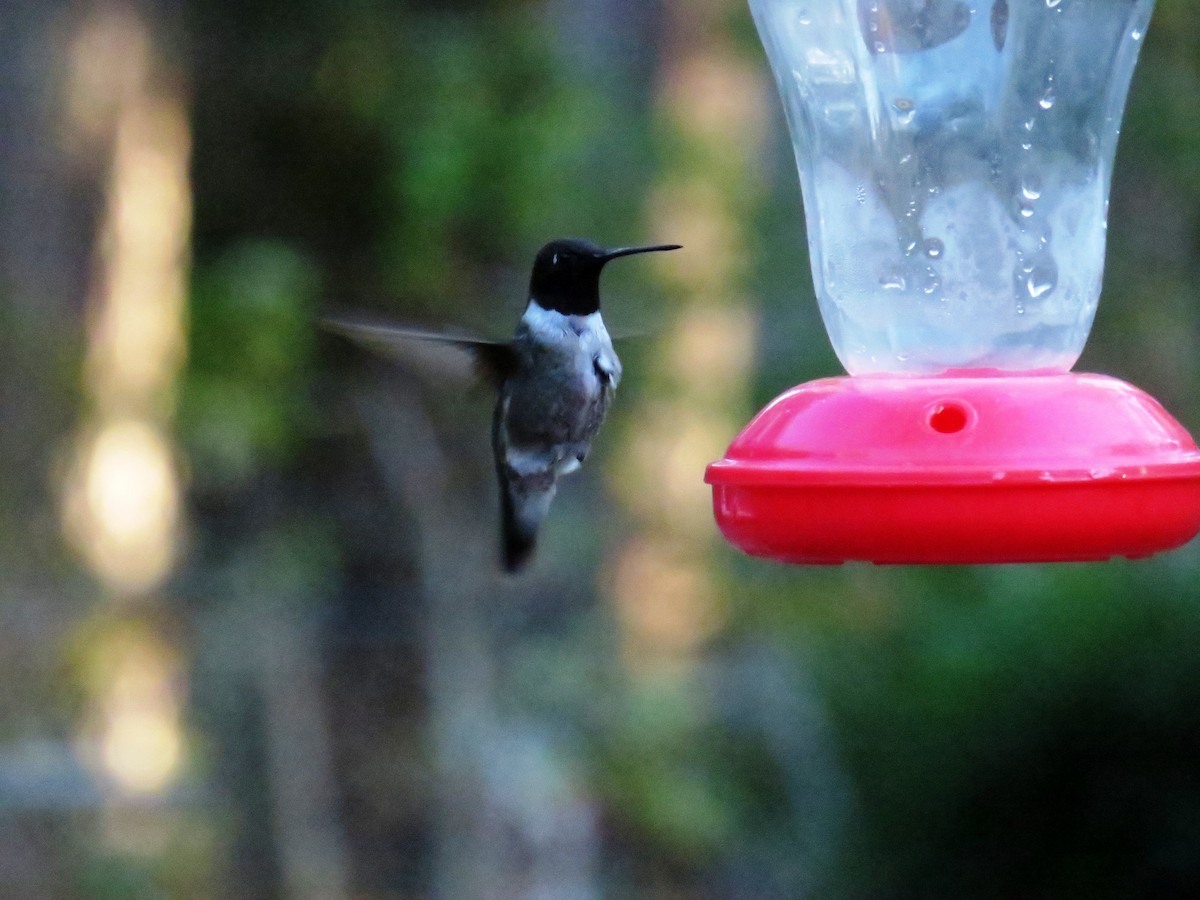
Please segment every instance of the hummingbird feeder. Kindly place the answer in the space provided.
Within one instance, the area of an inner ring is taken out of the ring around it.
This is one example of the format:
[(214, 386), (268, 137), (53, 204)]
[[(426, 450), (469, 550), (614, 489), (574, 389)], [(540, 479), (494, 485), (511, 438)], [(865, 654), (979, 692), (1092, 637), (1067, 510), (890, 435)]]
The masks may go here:
[(1154, 0), (749, 0), (782, 95), (799, 168), (816, 293), (831, 342), (850, 375), (819, 380), (788, 390), (760, 412), (707, 472), (717, 521), (728, 540), (750, 554), (796, 563), (974, 563), (1086, 560), (1144, 556), (1181, 545), (1200, 531), (1200, 451), (1188, 433), (1150, 395), (1109, 376), (1071, 373), (1092, 324), (1101, 286), (1110, 177), (1123, 105)]

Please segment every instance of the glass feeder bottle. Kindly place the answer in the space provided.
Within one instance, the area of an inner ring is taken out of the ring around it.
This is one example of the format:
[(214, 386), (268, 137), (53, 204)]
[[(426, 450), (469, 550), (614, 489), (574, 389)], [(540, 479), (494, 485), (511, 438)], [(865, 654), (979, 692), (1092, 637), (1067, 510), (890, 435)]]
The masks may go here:
[(749, 2), (781, 93), (800, 174), (813, 279), (826, 330), (849, 375), (795, 387), (766, 408), (708, 471), (718, 523), (729, 539), (749, 552), (795, 562), (988, 562), (1141, 556), (1182, 543), (1200, 531), (1200, 454), (1188, 433), (1149, 396), (1117, 379), (1072, 373), (1096, 313), (1103, 271), (1110, 176), (1128, 88), (1153, 6), (1152, 0), (753, 0)]

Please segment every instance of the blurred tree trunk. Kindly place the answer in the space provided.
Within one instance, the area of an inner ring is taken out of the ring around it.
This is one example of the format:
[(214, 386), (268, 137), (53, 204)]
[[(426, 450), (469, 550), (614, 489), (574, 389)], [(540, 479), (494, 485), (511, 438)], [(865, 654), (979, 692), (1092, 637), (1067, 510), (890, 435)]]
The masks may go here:
[(54, 363), (64, 363), (76, 341), (91, 252), (92, 225), (98, 193), (97, 172), (75, 166), (60, 144), (61, 108), (55, 101), (61, 89), (61, 48), (56, 27), (71, 3), (48, 0), (7, 0), (0, 24), (0, 300), (0, 347), (0, 419), (3, 423), (0, 460), (5, 476), (0, 482), (4, 512), (25, 523), (40, 539), (54, 538), (44, 530), (53, 526), (47, 451), (67, 430), (77, 400), (62, 384)]
[(711, 496), (701, 476), (707, 463), (719, 458), (746, 414), (755, 362), (757, 320), (747, 286), (751, 249), (747, 229), (763, 191), (762, 175), (753, 164), (758, 154), (754, 141), (764, 133), (766, 86), (731, 36), (726, 20), (743, 6), (741, 0), (666, 0), (664, 33), (656, 81), (656, 108), (679, 151), (665, 158), (645, 205), (653, 240), (679, 242), (687, 252), (686, 266), (657, 260), (669, 298), (670, 318), (658, 341), (636, 414), (640, 421), (622, 455), (619, 488), (638, 525), (618, 554), (613, 593), (620, 617), (625, 662), (639, 675), (692, 671), (704, 645), (724, 627), (726, 614), (714, 577)]
[(45, 0), (8, 0), (0, 14), (0, 518), (0, 734), (0, 784), (25, 788), (3, 791), (8, 810), (0, 820), (0, 895), (41, 898), (69, 896), (72, 861), (59, 852), (68, 835), (68, 821), (52, 812), (56, 802), (79, 802), (87, 787), (70, 768), (73, 757), (53, 741), (67, 726), (58, 657), (47, 649), (64, 639), (84, 599), (60, 581), (67, 564), (60, 551), (53, 483), (54, 452), (72, 423), (78, 399), (61, 375), (74, 350), (89, 255), (94, 183), (75, 176), (59, 144), (58, 108), (53, 102), (61, 74), (55, 26), (70, 4)]

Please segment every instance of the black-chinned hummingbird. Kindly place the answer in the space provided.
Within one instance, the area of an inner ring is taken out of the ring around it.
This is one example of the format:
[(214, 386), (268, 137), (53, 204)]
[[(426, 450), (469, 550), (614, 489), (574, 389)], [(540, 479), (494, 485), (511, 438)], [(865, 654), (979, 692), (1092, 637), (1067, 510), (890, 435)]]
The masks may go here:
[(604, 266), (613, 259), (636, 254), (681, 249), (677, 244), (605, 249), (583, 239), (559, 239), (546, 244), (536, 255), (531, 276), (528, 303), (511, 340), (505, 342), (384, 327), (330, 323), (334, 330), (375, 343), (393, 344), (409, 340), (436, 341), (469, 351), (477, 368), (498, 390), (492, 429), (495, 468), (500, 488), (502, 561), (506, 571), (517, 572), (529, 562), (536, 545), (538, 532), (556, 493), (558, 478), (577, 470), (586, 458), (621, 379), (622, 369), (600, 311), (599, 281)]

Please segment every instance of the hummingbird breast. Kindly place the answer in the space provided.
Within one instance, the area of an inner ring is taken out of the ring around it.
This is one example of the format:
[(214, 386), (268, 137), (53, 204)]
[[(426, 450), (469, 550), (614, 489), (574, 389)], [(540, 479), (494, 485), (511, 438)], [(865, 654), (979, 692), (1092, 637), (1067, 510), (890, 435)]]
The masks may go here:
[(504, 386), (507, 403), (506, 430), (510, 446), (528, 449), (542, 447), (547, 449), (578, 445), (584, 453), (604, 419), (620, 376), (620, 365), (598, 312), (588, 316), (566, 316), (531, 305), (513, 341), (520, 360), (517, 368)]

